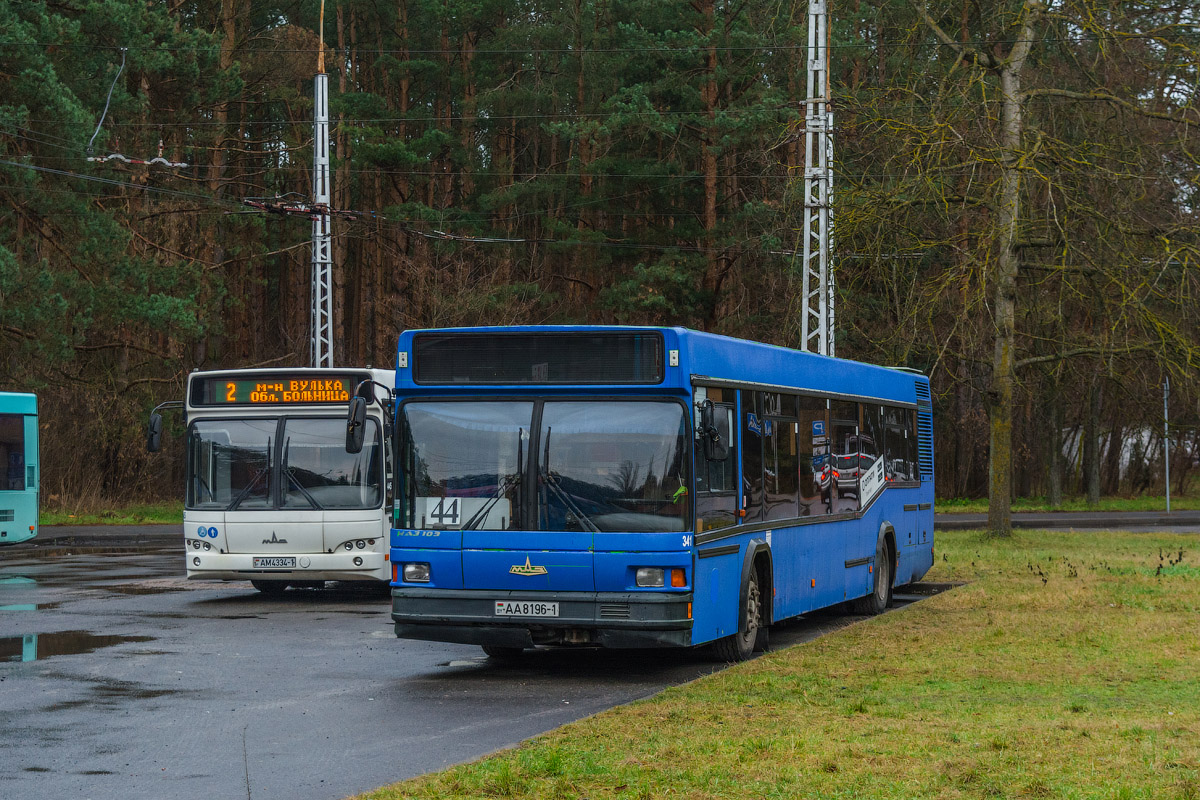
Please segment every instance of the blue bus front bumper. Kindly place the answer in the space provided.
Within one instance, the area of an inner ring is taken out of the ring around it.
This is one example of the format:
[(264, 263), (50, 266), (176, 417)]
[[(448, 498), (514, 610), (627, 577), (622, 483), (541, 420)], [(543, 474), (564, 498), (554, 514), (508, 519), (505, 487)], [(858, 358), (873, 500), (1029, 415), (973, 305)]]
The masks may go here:
[[(392, 613), (397, 637), (403, 638), (505, 647), (532, 647), (538, 645), (581, 645), (627, 648), (691, 645), (691, 593), (661, 593), (471, 590), (419, 589), (408, 587), (392, 587)], [(504, 617), (495, 615), (496, 601), (558, 603), (558, 617)]]

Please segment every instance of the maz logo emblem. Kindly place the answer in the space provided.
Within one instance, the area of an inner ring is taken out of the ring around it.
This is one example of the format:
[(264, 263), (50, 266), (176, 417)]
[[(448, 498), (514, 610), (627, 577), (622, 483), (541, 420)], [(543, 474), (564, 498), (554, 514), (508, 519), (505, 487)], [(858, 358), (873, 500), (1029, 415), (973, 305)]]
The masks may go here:
[(277, 538), (277, 534), (273, 531), (270, 539), (266, 539), (262, 540), (262, 544), (285, 544), (289, 541), (286, 539)]
[(538, 566), (532, 565), (528, 556), (524, 565), (513, 565), (510, 569), (511, 574), (527, 576), (534, 576), (547, 574), (548, 570), (543, 566)]

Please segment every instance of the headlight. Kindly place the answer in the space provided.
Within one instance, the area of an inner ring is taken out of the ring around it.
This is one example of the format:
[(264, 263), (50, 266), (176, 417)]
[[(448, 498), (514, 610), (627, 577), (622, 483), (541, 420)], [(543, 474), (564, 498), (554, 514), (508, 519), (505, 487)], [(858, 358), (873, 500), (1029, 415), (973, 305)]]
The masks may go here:
[(348, 551), (352, 550), (354, 546), (352, 541), (348, 541), (344, 543), (344, 548)]
[(430, 581), (430, 565), (427, 563), (405, 563), (403, 569), (403, 578), (405, 582), (416, 583), (424, 583)]
[(643, 567), (636, 570), (636, 585), (640, 587), (664, 587), (664, 569), (656, 567)]

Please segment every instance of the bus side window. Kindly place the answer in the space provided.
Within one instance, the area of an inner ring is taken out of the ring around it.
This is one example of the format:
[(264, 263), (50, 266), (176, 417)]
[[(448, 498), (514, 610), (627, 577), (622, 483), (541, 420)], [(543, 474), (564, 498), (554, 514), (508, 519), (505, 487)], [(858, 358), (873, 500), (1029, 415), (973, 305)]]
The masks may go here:
[(799, 516), (808, 516), (833, 513), (833, 499), (836, 487), (834, 482), (827, 414), (828, 401), (824, 398), (801, 395), (798, 399), (798, 417), (799, 421), (798, 440)]
[(833, 401), (830, 408), (831, 440), (834, 488), (832, 492), (833, 513), (850, 512), (859, 510), (859, 467), (860, 461), (859, 408), (857, 403), (845, 401)]
[(764, 418), (761, 410), (763, 404), (760, 392), (742, 390), (742, 445), (741, 450), (743, 483), (741, 490), (744, 513), (741, 520), (748, 523), (759, 520), (762, 514), (764, 494), (763, 473), (763, 446)]
[(892, 480), (901, 481), (913, 480), (914, 475), (913, 465), (909, 457), (909, 443), (910, 435), (906, 425), (908, 410), (890, 406), (885, 408), (886, 421), (885, 454), (887, 477)]
[(772, 393), (767, 395), (773, 401), (772, 414), (766, 418), (764, 426), (764, 459), (765, 519), (786, 519), (798, 516), (798, 489), (799, 471), (797, 445), (798, 435), (798, 422), (796, 416), (796, 396)]

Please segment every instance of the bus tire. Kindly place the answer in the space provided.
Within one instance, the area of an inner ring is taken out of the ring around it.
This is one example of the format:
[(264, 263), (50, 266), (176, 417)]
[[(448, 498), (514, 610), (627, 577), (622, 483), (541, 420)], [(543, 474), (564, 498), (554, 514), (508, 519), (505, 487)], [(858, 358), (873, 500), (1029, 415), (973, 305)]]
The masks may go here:
[(852, 604), (853, 613), (867, 615), (876, 615), (881, 613), (892, 604), (893, 562), (890, 543), (886, 536), (881, 535), (878, 540), (874, 562), (872, 591), (864, 597), (855, 600)]
[(759, 644), (762, 618), (762, 604), (757, 570), (752, 568), (748, 576), (744, 602), (740, 603), (738, 631), (732, 635), (715, 641), (713, 647), (716, 656), (723, 661), (735, 663), (749, 659)]
[(499, 660), (514, 660), (520, 658), (524, 652), (524, 648), (489, 645), (482, 645), (482, 649), (488, 657)]
[(259, 592), (264, 595), (271, 596), (277, 596), (282, 594), (287, 588), (289, 584), (285, 581), (261, 580), (251, 580), (252, 586)]

